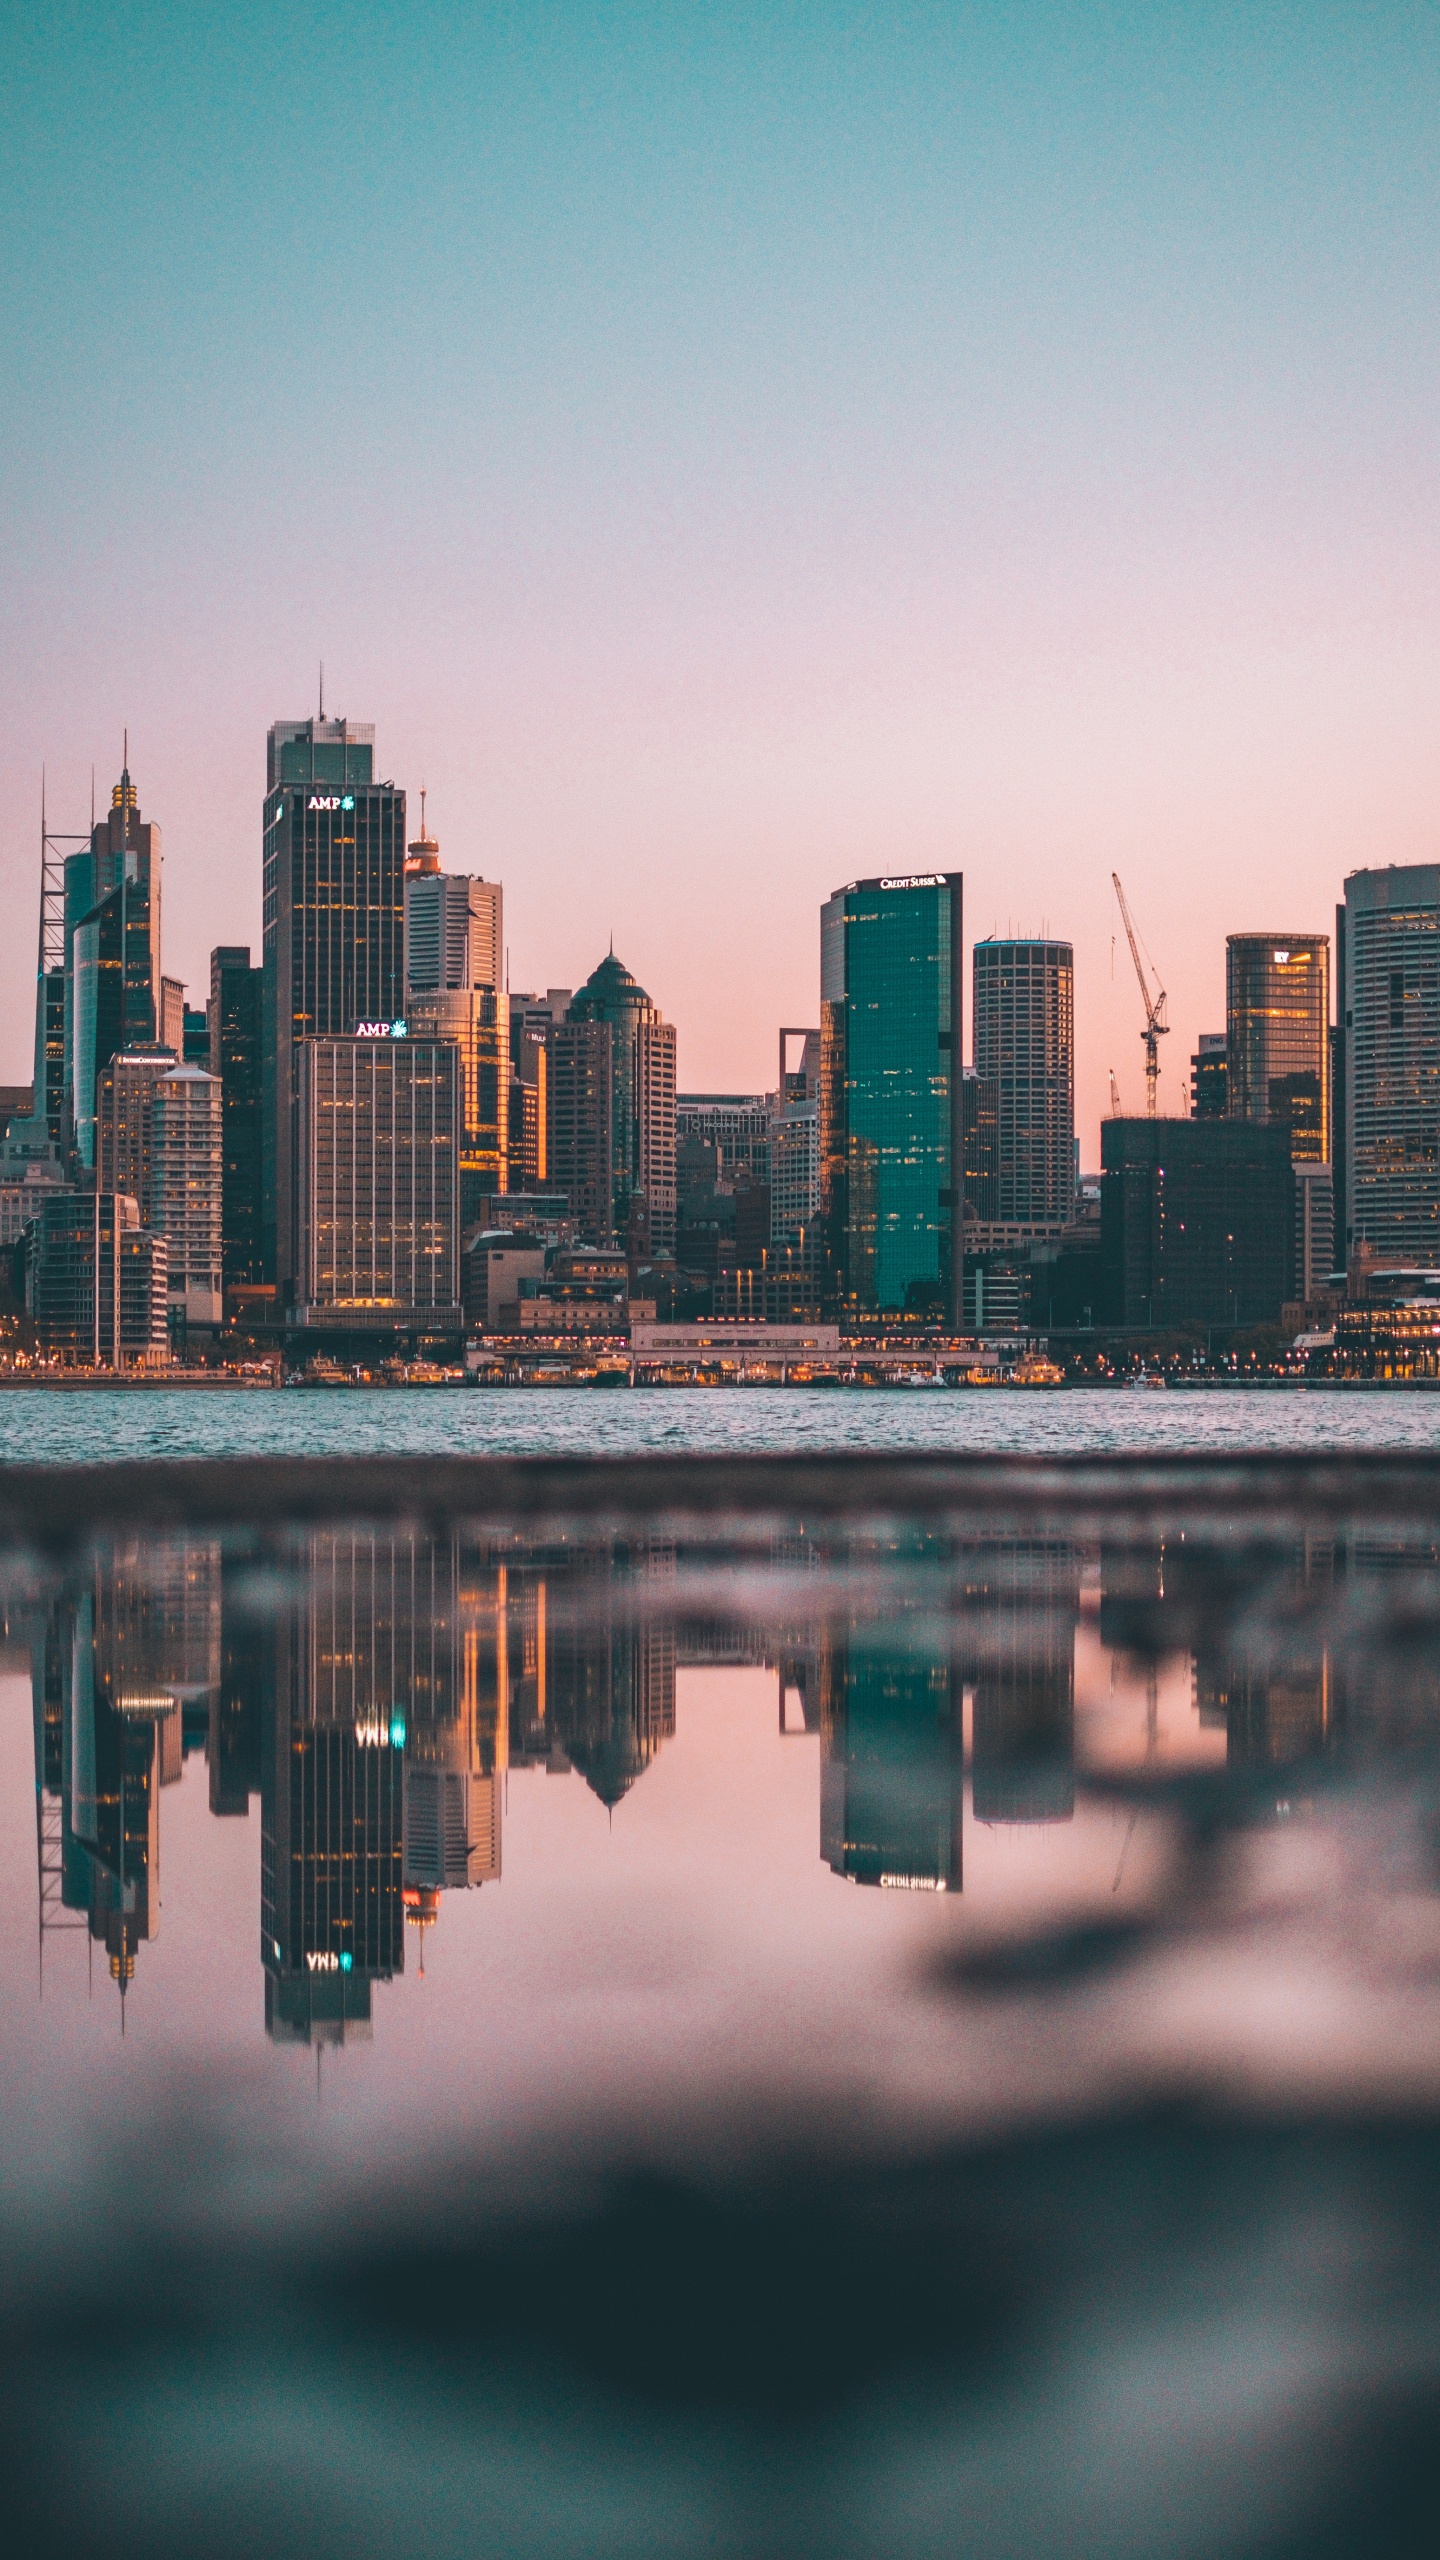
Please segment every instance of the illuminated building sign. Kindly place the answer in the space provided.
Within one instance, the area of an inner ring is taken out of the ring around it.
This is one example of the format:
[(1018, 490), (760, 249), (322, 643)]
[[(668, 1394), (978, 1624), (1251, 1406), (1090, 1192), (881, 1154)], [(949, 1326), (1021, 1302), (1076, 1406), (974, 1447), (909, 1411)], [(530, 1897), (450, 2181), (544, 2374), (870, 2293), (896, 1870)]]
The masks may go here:
[(945, 885), (944, 876), (931, 874), (881, 878), (878, 885), (882, 891), (915, 888), (939, 887)]
[(311, 812), (344, 812), (353, 811), (355, 804), (353, 795), (329, 795), (313, 794), (308, 798), (307, 809)]
[(400, 1040), (407, 1037), (407, 1023), (402, 1017), (393, 1020), (361, 1021), (354, 1026), (353, 1037), (375, 1040), (391, 1039)]
[(399, 1749), (404, 1747), (406, 1736), (405, 1718), (397, 1712), (388, 1718), (379, 1717), (357, 1720), (354, 1730), (356, 1743), (361, 1747), (377, 1748), (388, 1746)]
[(307, 1952), (305, 1959), (306, 1969), (312, 1973), (349, 1973), (353, 1967), (353, 1955), (349, 1950), (338, 1953), (323, 1950)]

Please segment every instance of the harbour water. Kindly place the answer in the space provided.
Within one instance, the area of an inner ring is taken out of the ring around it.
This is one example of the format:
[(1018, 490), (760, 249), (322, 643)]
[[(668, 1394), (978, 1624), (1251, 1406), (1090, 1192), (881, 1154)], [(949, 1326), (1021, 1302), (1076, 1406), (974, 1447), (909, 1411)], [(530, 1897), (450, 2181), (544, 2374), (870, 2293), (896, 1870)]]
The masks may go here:
[[(14, 2548), (392, 2554), (423, 2507), (443, 2548), (498, 2555), (1021, 2553), (1395, 2553), (1434, 2504), (1440, 2239), (1440, 1484), (1424, 1464), (1440, 1415), (1425, 1396), (294, 1393), (5, 1398), (0, 1419), (31, 1466), (89, 1456), (559, 1451), (547, 1518), (505, 1519), (482, 1465), (446, 1517), (415, 1519), (416, 1469), (384, 1512), (384, 1470), (356, 1471), (371, 1516), (286, 1520), (304, 1471), (277, 1465), (240, 1527), (174, 1516), (177, 1471), (128, 1518), (36, 1509), (0, 1561), (0, 2363)], [(864, 1471), (784, 1515), (648, 1516), (596, 1459), (624, 1451), (741, 1453), (813, 1432), (820, 1448), (1068, 1453), (1356, 1449), (1322, 1499), (1296, 1469), (1247, 1502), (1245, 1471), (1048, 1474), (1036, 1490), (980, 1468), (965, 1499), (870, 1517)], [(1389, 1478), (1361, 1461), (1387, 1443), (1422, 1460)]]
[(240, 1390), (8, 1390), (0, 1395), (0, 1464), (85, 1464), (154, 1457), (524, 1454), (582, 1458), (686, 1450), (719, 1454), (931, 1452), (1100, 1455), (1440, 1449), (1440, 1398), (1421, 1388), (1265, 1388), (1000, 1390), (579, 1388), (480, 1390), (455, 1388)]

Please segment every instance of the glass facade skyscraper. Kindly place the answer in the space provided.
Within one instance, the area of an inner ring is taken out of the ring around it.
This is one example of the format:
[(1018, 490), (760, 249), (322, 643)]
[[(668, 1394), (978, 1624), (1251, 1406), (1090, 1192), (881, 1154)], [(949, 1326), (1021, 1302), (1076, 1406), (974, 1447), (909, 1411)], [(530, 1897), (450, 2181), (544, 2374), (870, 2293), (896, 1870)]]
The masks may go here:
[(1331, 1152), (1329, 1076), (1329, 944), (1327, 936), (1240, 934), (1227, 938), (1226, 1108), (1228, 1116), (1258, 1123), (1281, 1121), (1291, 1130), (1291, 1153), (1296, 1161), (1329, 1163)]
[(676, 1227), (676, 1034), (648, 995), (611, 951), (576, 994), (566, 1015), (569, 1025), (604, 1024), (611, 1028), (612, 1206), (613, 1233), (623, 1242), (661, 1258), (674, 1253)]
[(821, 910), (821, 1203), (833, 1289), (855, 1311), (927, 1312), (954, 1321), (961, 1257), (951, 1246), (960, 1223), (962, 1003), (962, 875), (931, 875), (858, 881), (837, 892)]
[(1341, 914), (1345, 1117), (1344, 1259), (1362, 1247), (1391, 1262), (1427, 1267), (1440, 1266), (1440, 865), (1413, 865), (1361, 871), (1347, 877)]
[(269, 732), (264, 818), (261, 1232), (265, 1274), (275, 1282), (282, 1306), (293, 1304), (301, 1247), (297, 1226), (296, 1138), (297, 1048), (304, 1040), (350, 1037), (361, 1023), (403, 1019), (405, 796), (396, 786), (373, 779), (373, 727), (319, 719), (276, 723)]

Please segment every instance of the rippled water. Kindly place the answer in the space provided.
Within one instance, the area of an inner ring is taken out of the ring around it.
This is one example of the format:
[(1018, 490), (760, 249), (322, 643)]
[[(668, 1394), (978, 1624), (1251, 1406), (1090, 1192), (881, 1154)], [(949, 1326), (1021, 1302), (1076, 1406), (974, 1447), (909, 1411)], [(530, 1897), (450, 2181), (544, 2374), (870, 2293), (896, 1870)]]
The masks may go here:
[(640, 1451), (917, 1451), (1079, 1453), (1440, 1449), (1440, 1395), (1406, 1389), (974, 1390), (474, 1390), (458, 1389), (226, 1391), (9, 1390), (0, 1395), (0, 1463), (76, 1463), (156, 1456), (523, 1453), (588, 1456)]

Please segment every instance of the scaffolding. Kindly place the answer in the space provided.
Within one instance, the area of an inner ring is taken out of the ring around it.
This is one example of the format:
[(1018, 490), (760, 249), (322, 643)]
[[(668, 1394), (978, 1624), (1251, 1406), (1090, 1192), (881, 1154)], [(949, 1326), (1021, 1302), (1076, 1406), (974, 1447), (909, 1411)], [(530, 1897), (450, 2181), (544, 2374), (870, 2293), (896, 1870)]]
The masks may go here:
[(42, 775), (41, 840), (41, 885), (37, 963), (37, 990), (33, 1118), (46, 1121), (51, 1141), (63, 1152), (65, 1141), (65, 863), (69, 854), (90, 844), (90, 834), (59, 833), (49, 827), (44, 779)]

